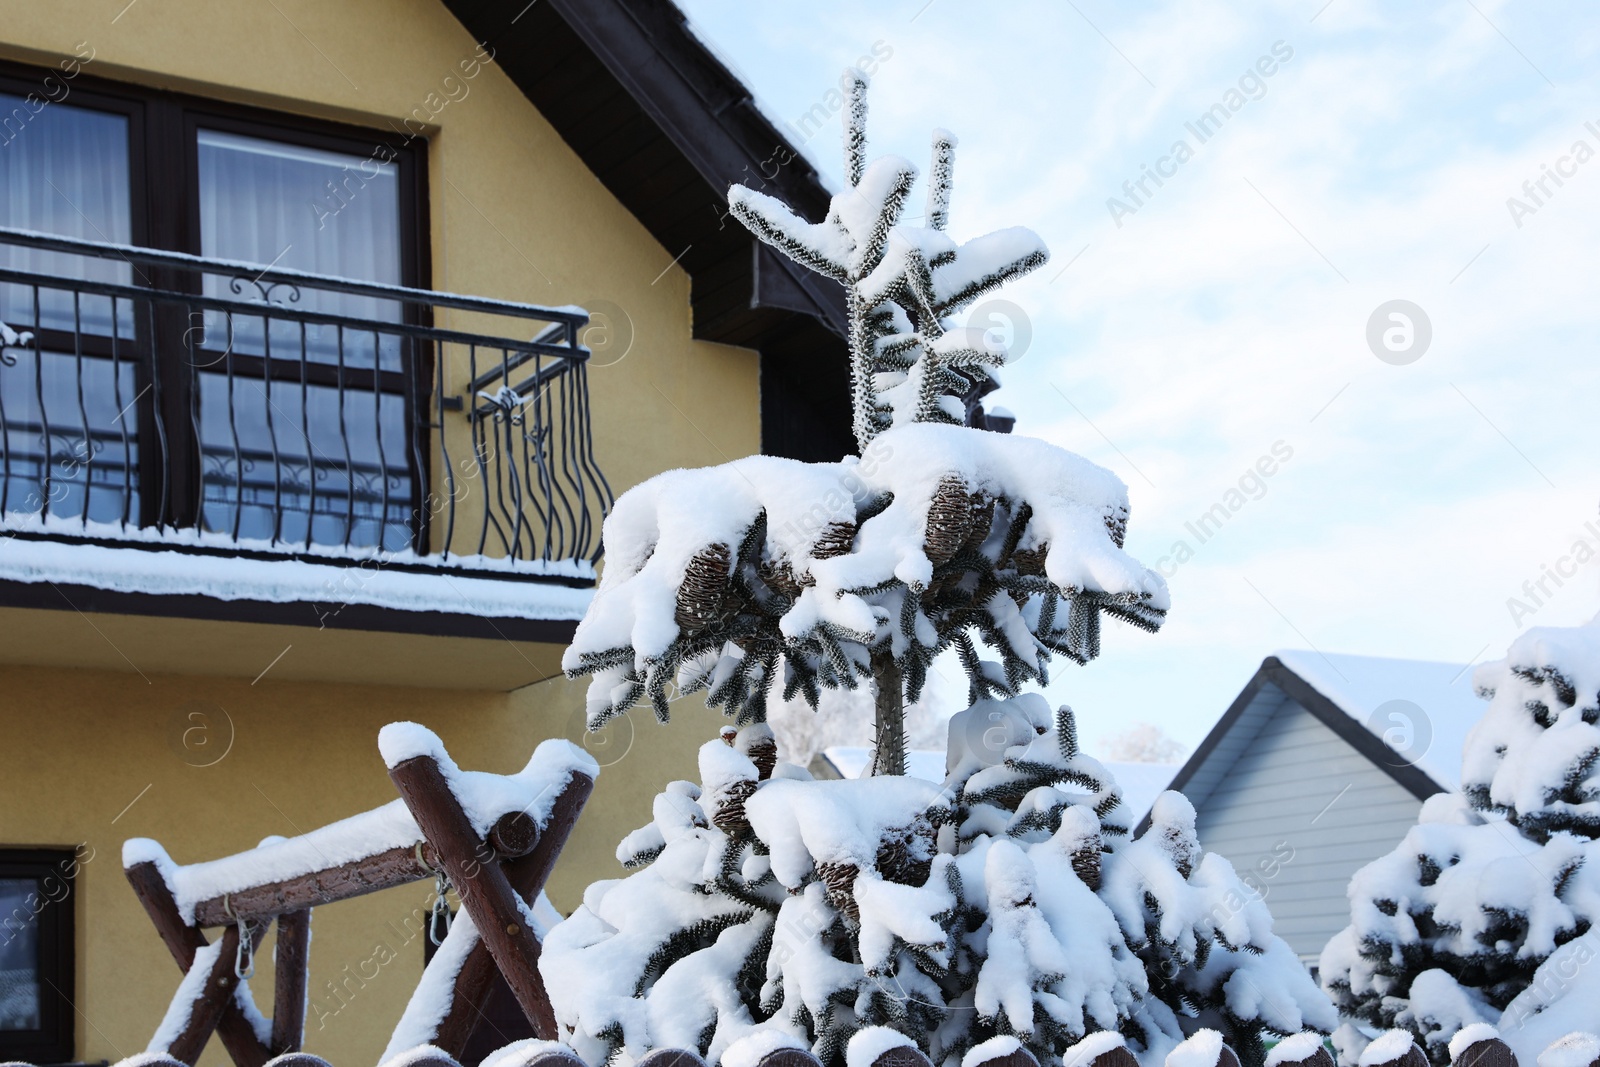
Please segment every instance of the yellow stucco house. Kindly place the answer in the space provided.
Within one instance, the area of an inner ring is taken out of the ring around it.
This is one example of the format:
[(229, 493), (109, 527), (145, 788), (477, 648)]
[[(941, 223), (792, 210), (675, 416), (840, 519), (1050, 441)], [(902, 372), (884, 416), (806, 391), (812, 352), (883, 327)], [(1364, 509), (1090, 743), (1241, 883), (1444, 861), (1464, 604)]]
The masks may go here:
[[(764, 250), (724, 212), (730, 182), (761, 186), (820, 217), (828, 197), (813, 171), (664, 0), (21, 0), (0, 19), (0, 710), (0, 1061), (111, 1062), (143, 1050), (180, 977), (125, 881), (118, 852), (127, 837), (154, 837), (181, 863), (238, 852), (271, 835), (292, 835), (394, 799), (374, 738), (384, 722), (414, 719), (438, 732), (463, 767), (511, 772), (547, 737), (582, 739), (581, 689), (561, 679), (558, 661), (603, 562), (599, 523), (613, 494), (667, 468), (717, 463), (760, 451), (833, 460), (850, 448), (840, 292)], [(374, 1063), (423, 966), (424, 944), (402, 921), (424, 907), (429, 888), (415, 884), (320, 909), (314, 926), (307, 1050), (341, 1064)], [(569, 911), (587, 882), (617, 872), (612, 850), (718, 724), (704, 708), (685, 708), (663, 729), (644, 712), (585, 742), (605, 769), (549, 890), (556, 907)]]

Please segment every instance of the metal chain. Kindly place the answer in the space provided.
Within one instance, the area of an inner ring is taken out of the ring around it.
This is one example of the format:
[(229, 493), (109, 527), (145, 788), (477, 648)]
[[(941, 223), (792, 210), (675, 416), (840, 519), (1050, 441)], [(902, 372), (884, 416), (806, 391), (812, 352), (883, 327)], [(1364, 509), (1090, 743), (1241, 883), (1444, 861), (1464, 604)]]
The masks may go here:
[(247, 980), (253, 976), (255, 964), (254, 955), (254, 944), (250, 925), (243, 917), (236, 919), (238, 930), (238, 944), (236, 949), (235, 976), (242, 981)]
[(430, 942), (436, 947), (440, 946), (448, 935), (451, 923), (451, 917), (446, 896), (451, 883), (443, 870), (436, 872), (435, 895), (429, 920), (428, 932)]

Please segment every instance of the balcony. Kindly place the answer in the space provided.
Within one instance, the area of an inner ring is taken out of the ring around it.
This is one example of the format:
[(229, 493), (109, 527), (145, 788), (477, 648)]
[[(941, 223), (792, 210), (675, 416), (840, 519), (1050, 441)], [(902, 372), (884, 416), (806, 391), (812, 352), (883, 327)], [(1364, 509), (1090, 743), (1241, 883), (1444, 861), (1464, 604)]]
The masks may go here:
[[(412, 574), (451, 581), (458, 613), (515, 616), (502, 602), (539, 603), (529, 584), (587, 590), (601, 551), (599, 524), (614, 498), (593, 456), (581, 308), (549, 308), (379, 284), (0, 227), (0, 523), (14, 541), (68, 542), (86, 547), (70, 557), (85, 586), (153, 591), (173, 585), (126, 576), (151, 569), (129, 550), (199, 558), (286, 564), (268, 572), (193, 560), (188, 586), (256, 580), (276, 587), (267, 599), (384, 608), (375, 588)], [(414, 581), (395, 607), (431, 611)], [(461, 580), (522, 583), (516, 592), (471, 581), (475, 596), (461, 597)], [(349, 597), (341, 589), (365, 571), (375, 576)]]

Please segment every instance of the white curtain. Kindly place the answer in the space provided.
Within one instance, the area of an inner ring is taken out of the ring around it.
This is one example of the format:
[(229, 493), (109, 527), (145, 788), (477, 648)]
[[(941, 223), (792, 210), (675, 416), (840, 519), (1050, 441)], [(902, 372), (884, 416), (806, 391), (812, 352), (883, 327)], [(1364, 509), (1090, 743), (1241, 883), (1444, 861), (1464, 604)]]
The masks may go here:
[(0, 879), (0, 908), (6, 917), (0, 924), (0, 1031), (31, 1031), (40, 1028), (40, 990), (38, 925), (32, 897), (40, 891), (39, 881), (32, 879)]
[[(242, 381), (210, 370), (200, 374), (205, 526), (249, 537), (404, 548), (409, 538), (410, 481), (401, 395), (300, 386), (297, 382)], [(392, 164), (222, 132), (201, 130), (198, 145), (202, 255), (365, 281), (397, 284), (401, 281), (398, 171)], [(339, 361), (349, 368), (402, 369), (397, 337), (334, 328), (273, 320), (264, 337), (263, 318), (233, 315), (231, 341), (234, 352), (269, 355), (276, 360)], [(265, 300), (289, 308), (396, 323), (402, 311), (396, 302), (302, 288), (295, 302), (288, 287), (247, 284), (239, 297)], [(210, 317), (206, 347), (221, 350), (228, 324)], [(208, 293), (229, 297), (228, 278), (207, 278)]]
[[(134, 417), (126, 408), (135, 399), (134, 374), (127, 349), (118, 363), (30, 346), (0, 352), (0, 441), (6, 461), (0, 483), (0, 507), (7, 511), (41, 512), (112, 522), (138, 516), (138, 497), (132, 474), (138, 463)], [(0, 94), (0, 121), (9, 140), (0, 149), (0, 225), (105, 243), (132, 242), (127, 118), (61, 103), (42, 103)], [(0, 319), (16, 330), (44, 328), (104, 336), (111, 331), (111, 299), (87, 294), (76, 301), (68, 289), (0, 282)], [(126, 260), (34, 251), (0, 243), (0, 264), (59, 278), (129, 283), (133, 272)], [(129, 301), (118, 300), (119, 334), (132, 337), (133, 309)]]
[[(317, 150), (219, 131), (201, 130), (198, 135), (199, 181), (202, 255), (357, 280), (396, 284), (401, 280), (397, 167), (368, 158)], [(394, 302), (302, 289), (299, 302), (289, 303), (289, 289), (246, 284), (241, 297), (265, 299), (305, 310), (323, 311), (389, 322), (399, 321), (400, 309)], [(307, 331), (307, 358), (330, 361), (337, 360), (337, 331), (322, 327)], [(275, 357), (299, 358), (299, 329), (275, 324), (271, 337)], [(347, 365), (371, 365), (374, 338), (347, 335), (344, 347)], [(235, 321), (235, 351), (260, 352), (260, 321)], [(206, 286), (213, 295), (229, 295), (227, 278), (209, 278)], [(385, 369), (399, 369), (394, 345), (382, 345)]]
[[(99, 242), (127, 244), (131, 241), (127, 120), (123, 116), (0, 94), (0, 122), (9, 141), (0, 148), (0, 225)], [(104, 259), (31, 251), (0, 244), (0, 264), (56, 276), (126, 283), (130, 276), (129, 264), (119, 259)], [(33, 289), (19, 284), (0, 285), (0, 319), (15, 328), (34, 325)], [(74, 313), (71, 295), (59, 290), (40, 291), (40, 319), (45, 327), (72, 330)], [(108, 299), (85, 297), (78, 308), (84, 332), (106, 333), (111, 309)], [(126, 328), (128, 313), (119, 308)]]

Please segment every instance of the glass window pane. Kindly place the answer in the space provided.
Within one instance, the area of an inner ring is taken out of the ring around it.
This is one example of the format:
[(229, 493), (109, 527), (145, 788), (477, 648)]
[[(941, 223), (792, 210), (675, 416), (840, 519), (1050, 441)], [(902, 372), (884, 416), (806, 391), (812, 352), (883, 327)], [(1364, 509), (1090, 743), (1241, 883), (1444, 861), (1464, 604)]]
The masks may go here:
[[(371, 157), (323, 151), (219, 131), (200, 130), (198, 138), (202, 255), (363, 281), (396, 284), (401, 282), (399, 168)], [(367, 297), (266, 285), (247, 276), (240, 279), (208, 277), (207, 295), (263, 300), (306, 310), (398, 323), (399, 304)], [(268, 339), (275, 350), (299, 349), (299, 324), (235, 316), (232, 325), (234, 351), (260, 355)], [(313, 326), (307, 331), (306, 357), (317, 362), (337, 362), (338, 338), (333, 326)], [(398, 344), (391, 335), (380, 344), (379, 358), (385, 369), (399, 369)], [(347, 346), (344, 359), (349, 366), (372, 366), (373, 349)], [(227, 336), (226, 324), (211, 325), (217, 336)]]
[[(104, 243), (132, 243), (127, 120), (124, 116), (0, 94), (0, 122), (7, 140), (0, 154), (0, 225)], [(108, 334), (112, 306), (106, 297), (87, 297), (75, 308), (70, 292), (43, 287), (38, 292), (38, 312), (35, 316), (35, 288), (18, 283), (0, 283), (0, 320), (15, 328), (36, 326), (70, 331), (77, 320), (84, 332)], [(59, 277), (128, 283), (132, 271), (125, 260), (33, 251), (0, 244), (0, 265)], [(124, 336), (131, 334), (130, 308), (125, 300), (118, 309)]]
[(39, 883), (33, 879), (0, 879), (0, 939), (0, 1031), (32, 1031), (41, 1028), (39, 955), (37, 909)]
[(203, 528), (253, 539), (404, 550), (410, 546), (413, 504), (404, 419), (405, 407), (402, 395), (259, 379), (208, 372), (200, 374)]
[(128, 361), (83, 357), (45, 350), (36, 353), (31, 350), (19, 352), (12, 365), (0, 364), (0, 506), (6, 512), (39, 513), (111, 523), (138, 520), (137, 463), (137, 415), (134, 367)]

